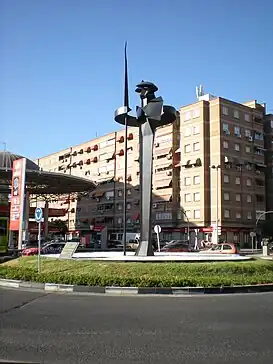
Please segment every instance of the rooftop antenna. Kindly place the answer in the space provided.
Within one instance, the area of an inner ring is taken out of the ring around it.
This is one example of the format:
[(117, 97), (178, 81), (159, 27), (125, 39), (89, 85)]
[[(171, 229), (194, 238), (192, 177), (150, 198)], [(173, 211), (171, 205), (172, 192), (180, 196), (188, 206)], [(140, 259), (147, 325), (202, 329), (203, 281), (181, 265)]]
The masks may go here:
[(202, 83), (200, 86), (199, 84), (199, 88), (197, 85), (196, 90), (196, 97), (198, 101), (201, 96), (204, 96), (204, 91)]
[(6, 152), (7, 150), (7, 146), (6, 142), (1, 142), (1, 143), (4, 147), (4, 151)]

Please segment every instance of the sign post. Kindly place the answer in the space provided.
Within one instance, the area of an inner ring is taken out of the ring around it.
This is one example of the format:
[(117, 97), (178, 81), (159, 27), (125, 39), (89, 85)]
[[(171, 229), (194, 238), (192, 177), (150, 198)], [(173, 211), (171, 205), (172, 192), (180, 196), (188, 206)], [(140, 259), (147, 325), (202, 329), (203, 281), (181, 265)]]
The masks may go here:
[(43, 212), (42, 208), (38, 207), (35, 210), (35, 220), (38, 224), (38, 263), (37, 261), (38, 267), (38, 273), (40, 273), (41, 269), (40, 255), (41, 251), (41, 224), (43, 217)]
[(250, 232), (251, 241), (252, 253), (254, 249), (254, 238), (256, 235), (256, 233), (254, 232)]
[(160, 240), (159, 235), (161, 231), (161, 226), (159, 225), (155, 225), (154, 228), (154, 232), (156, 233), (157, 237), (158, 250), (160, 253)]

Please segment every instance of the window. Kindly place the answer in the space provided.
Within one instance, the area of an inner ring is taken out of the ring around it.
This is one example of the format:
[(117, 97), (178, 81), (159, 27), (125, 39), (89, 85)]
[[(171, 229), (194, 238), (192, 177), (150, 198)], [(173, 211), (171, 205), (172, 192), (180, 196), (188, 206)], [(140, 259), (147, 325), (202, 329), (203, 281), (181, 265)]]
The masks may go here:
[(248, 178), (246, 181), (246, 185), (249, 187), (253, 186), (252, 185), (252, 183), (251, 179)]
[(244, 117), (245, 121), (250, 122), (250, 114), (246, 113), (245, 113)]
[(117, 208), (118, 206), (118, 210), (122, 210), (123, 208), (122, 204), (118, 204)]
[(248, 212), (247, 215), (247, 219), (250, 220), (252, 219), (252, 212)]
[(240, 212), (236, 212), (236, 219), (240, 219), (241, 217), (241, 213)]
[(230, 200), (230, 196), (229, 192), (225, 192), (227, 193), (224, 193), (224, 199), (225, 201), (229, 201)]
[(240, 185), (241, 183), (241, 178), (237, 176), (235, 180), (236, 184), (236, 185)]
[(131, 203), (127, 203), (127, 210), (130, 210), (132, 207)]
[(189, 128), (186, 128), (185, 131), (184, 136), (186, 137), (191, 135), (191, 128), (187, 127)]
[(193, 112), (193, 118), (197, 118), (200, 117), (200, 109), (198, 108), (199, 109), (194, 109)]
[(128, 189), (127, 191), (127, 195), (131, 195), (132, 193), (131, 189)]
[(223, 115), (228, 115), (228, 108), (224, 106), (223, 105), (222, 110)]
[(201, 193), (198, 192), (194, 193), (194, 201), (200, 201), (200, 194)]
[(245, 135), (248, 139), (249, 138), (253, 135), (252, 134), (251, 130), (245, 129)]
[(200, 149), (200, 144), (201, 143), (197, 142), (193, 144), (193, 150), (195, 151), (199, 151)]
[(236, 143), (235, 143), (234, 147), (235, 151), (240, 151), (240, 144)]
[(156, 220), (171, 220), (172, 218), (172, 213), (170, 212), (160, 212), (156, 214)]
[(241, 137), (240, 127), (238, 126), (234, 126), (234, 135), (238, 137)]
[(195, 126), (193, 128), (193, 134), (199, 134), (200, 133), (200, 129), (199, 125)]
[(191, 178), (189, 177), (185, 177), (184, 182), (185, 186), (189, 186), (191, 183)]
[(194, 176), (193, 181), (194, 179), (194, 183), (195, 185), (200, 184), (200, 176)]
[(191, 111), (187, 111), (189, 112), (185, 112), (184, 115), (184, 121), (187, 121), (191, 119)]
[(224, 217), (226, 218), (230, 218), (230, 210), (226, 209), (224, 211)]
[(234, 110), (233, 115), (234, 118), (239, 119), (239, 111), (238, 110)]
[(225, 123), (223, 125), (223, 130), (226, 135), (230, 135), (229, 125)]
[(194, 218), (196, 219), (200, 219), (201, 215), (200, 210), (194, 210)]
[(187, 153), (191, 152), (191, 146), (192, 145), (188, 144), (184, 146), (184, 152)]
[(247, 203), (251, 203), (252, 201), (252, 196), (251, 195), (247, 195)]
[(264, 154), (264, 150), (260, 148), (256, 147), (255, 148), (255, 155), (263, 156)]
[(251, 152), (251, 148), (248, 146), (246, 146), (245, 149), (246, 153), (250, 153)]
[(184, 197), (185, 202), (191, 202), (191, 194), (189, 193), (187, 194), (185, 194)]
[(224, 183), (229, 183), (229, 175), (224, 175)]
[(236, 194), (236, 202), (241, 202), (241, 195), (240, 194)]
[(223, 147), (224, 149), (228, 149), (229, 145), (227, 141), (224, 141), (223, 143)]
[(256, 141), (257, 140), (262, 141), (264, 140), (264, 137), (262, 133), (256, 132), (255, 133), (254, 137)]

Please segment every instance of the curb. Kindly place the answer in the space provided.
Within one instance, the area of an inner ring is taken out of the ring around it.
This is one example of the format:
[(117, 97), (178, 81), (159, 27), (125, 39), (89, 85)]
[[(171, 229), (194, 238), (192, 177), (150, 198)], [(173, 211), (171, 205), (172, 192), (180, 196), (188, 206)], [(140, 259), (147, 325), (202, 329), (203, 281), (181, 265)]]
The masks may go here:
[(47, 292), (78, 293), (89, 294), (124, 295), (128, 296), (141, 295), (169, 295), (180, 296), (193, 295), (216, 294), (250, 293), (254, 293), (273, 292), (273, 284), (250, 285), (242, 286), (205, 287), (130, 287), (123, 287), (109, 286), (105, 287), (95, 286), (69, 285), (63, 284), (30, 282), (26, 281), (4, 279), (0, 279), (0, 287), (12, 288), (21, 289), (19, 288), (28, 289), (35, 289)]

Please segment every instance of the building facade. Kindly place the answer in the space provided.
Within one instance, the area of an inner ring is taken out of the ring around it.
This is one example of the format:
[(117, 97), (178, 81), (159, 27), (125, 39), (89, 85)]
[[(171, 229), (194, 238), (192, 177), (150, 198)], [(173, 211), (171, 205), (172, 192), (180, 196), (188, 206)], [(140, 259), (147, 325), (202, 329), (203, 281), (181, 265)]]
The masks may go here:
[[(265, 130), (266, 150), (266, 167), (267, 165), (266, 174), (266, 192), (267, 190), (266, 199), (266, 210), (269, 211), (273, 211), (273, 115), (271, 114), (270, 114), (266, 116)], [(267, 216), (272, 220), (273, 220), (273, 214), (271, 213)]]
[[(265, 105), (259, 104), (255, 101), (242, 104), (210, 95), (202, 95), (196, 103), (181, 108), (181, 143), (180, 150), (182, 154), (181, 161), (181, 191), (185, 191), (181, 196), (181, 206), (185, 209), (188, 216), (199, 228), (208, 225), (215, 228), (218, 220), (219, 235), (222, 240), (235, 241), (245, 243), (249, 242), (249, 232), (255, 230), (257, 218), (264, 213), (272, 200), (272, 195), (266, 196), (266, 185), (271, 185), (269, 178), (266, 156), (269, 147), (266, 143), (265, 133), (266, 117)], [(261, 220), (265, 219), (264, 215)]]
[[(272, 116), (266, 114), (265, 106), (254, 101), (242, 104), (210, 95), (201, 95), (195, 103), (182, 107), (175, 123), (157, 129), (154, 143), (153, 204), (153, 224), (161, 225), (164, 239), (178, 239), (186, 237), (189, 226), (192, 233), (202, 239), (209, 239), (218, 224), (219, 239), (244, 243), (249, 243), (249, 233), (255, 229), (256, 220), (261, 214), (269, 209), (273, 210), (272, 137), (273, 126)], [(64, 218), (70, 231), (77, 231), (84, 235), (90, 233), (90, 226), (95, 231), (101, 231), (106, 225), (110, 231), (122, 231), (123, 221), (124, 165), (124, 131), (118, 131), (40, 159), (35, 162), (45, 170), (67, 173), (91, 179), (97, 183), (98, 187), (88, 198), (77, 199), (71, 198), (51, 203), (52, 207), (60, 207), (68, 209)], [(140, 195), (139, 190), (139, 138), (137, 128), (129, 128), (128, 135), (127, 208), (127, 223), (129, 231), (138, 231)]]

